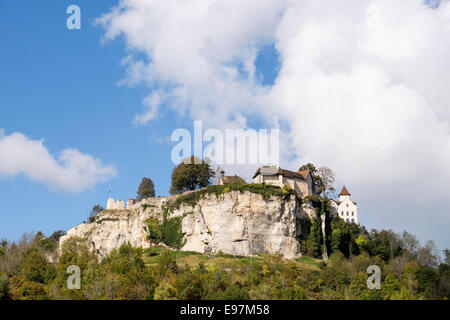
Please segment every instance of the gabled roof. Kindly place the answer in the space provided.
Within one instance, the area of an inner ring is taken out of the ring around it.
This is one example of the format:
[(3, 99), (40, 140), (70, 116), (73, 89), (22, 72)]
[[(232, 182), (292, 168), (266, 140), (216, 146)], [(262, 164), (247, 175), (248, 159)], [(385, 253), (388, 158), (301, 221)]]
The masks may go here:
[(343, 187), (339, 195), (339, 196), (344, 195), (350, 196), (351, 195), (348, 190), (347, 190), (345, 186), (343, 186)]
[(240, 177), (236, 175), (234, 176), (224, 176), (222, 179), (223, 184), (227, 184), (242, 183), (246, 184), (245, 180)]
[(310, 174), (310, 170), (305, 170), (296, 172), (284, 169), (274, 166), (263, 166), (256, 171), (253, 177), (254, 178), (259, 175), (281, 175), (285, 177), (291, 178), (295, 178), (299, 179), (306, 180), (309, 174)]

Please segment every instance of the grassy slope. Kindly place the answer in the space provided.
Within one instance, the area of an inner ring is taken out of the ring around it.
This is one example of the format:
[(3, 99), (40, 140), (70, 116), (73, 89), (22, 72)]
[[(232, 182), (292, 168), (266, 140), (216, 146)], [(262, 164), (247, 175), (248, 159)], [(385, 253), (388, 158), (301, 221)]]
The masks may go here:
[[(252, 264), (255, 265), (260, 265), (269, 264), (273, 258), (273, 256), (267, 255), (260, 255), (252, 257), (235, 256), (226, 254), (219, 254), (210, 259), (208, 255), (195, 252), (186, 252), (180, 251), (178, 254), (175, 250), (171, 252), (172, 257), (177, 259), (177, 264), (182, 265), (188, 265), (193, 268), (197, 267), (201, 262), (209, 269), (237, 270)], [(320, 271), (319, 265), (321, 261), (310, 257), (302, 257), (294, 261), (296, 266), (302, 269), (313, 271)], [(164, 249), (159, 247), (156, 247), (150, 250), (146, 250), (143, 255), (143, 259), (146, 265), (157, 264), (158, 260)]]

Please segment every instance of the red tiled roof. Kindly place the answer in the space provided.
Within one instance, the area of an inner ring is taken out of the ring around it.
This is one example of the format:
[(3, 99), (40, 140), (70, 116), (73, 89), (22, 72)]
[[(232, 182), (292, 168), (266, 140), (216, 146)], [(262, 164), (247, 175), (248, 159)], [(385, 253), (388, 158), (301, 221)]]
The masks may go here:
[(347, 195), (349, 196), (351, 195), (348, 190), (347, 190), (345, 186), (343, 186), (342, 190), (339, 195), (339, 196), (343, 195)]

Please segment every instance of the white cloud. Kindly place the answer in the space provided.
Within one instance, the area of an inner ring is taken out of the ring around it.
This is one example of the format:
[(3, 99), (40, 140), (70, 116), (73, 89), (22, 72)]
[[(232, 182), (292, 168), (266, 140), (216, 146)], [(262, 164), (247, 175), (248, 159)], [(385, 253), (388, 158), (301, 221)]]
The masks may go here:
[[(158, 103), (195, 119), (208, 121), (211, 126), (222, 127), (246, 126), (249, 118), (256, 116), (266, 121), (268, 126), (283, 123), (289, 128), (283, 138), (283, 155), (296, 158), (289, 165), (293, 168), (306, 161), (329, 166), (337, 172), (339, 180), (350, 186), (365, 211), (367, 222), (380, 225), (391, 221), (398, 229), (419, 226), (423, 236), (436, 236), (423, 223), (424, 216), (442, 225), (450, 226), (448, 187), (450, 183), (450, 91), (448, 87), (450, 63), (450, 3), (446, 0), (435, 10), (424, 4), (423, 0), (391, 0), (309, 1), (303, 0), (243, 1), (122, 0), (120, 6), (98, 20), (106, 30), (105, 37), (108, 41), (122, 34), (131, 52), (145, 53), (146, 59), (129, 58), (127, 62), (129, 83), (144, 83), (160, 91), (147, 99), (147, 110), (135, 121), (143, 123), (155, 118), (159, 110)], [(255, 70), (254, 62), (260, 48), (267, 43), (274, 43), (280, 55), (281, 69), (273, 87), (264, 87), (253, 77)], [(441, 242), (450, 240), (447, 235), (439, 234)]]
[(26, 136), (18, 132), (7, 135), (4, 134), (4, 130), (0, 130), (0, 176), (14, 176), (22, 174), (32, 180), (43, 183), (55, 190), (63, 190), (69, 192), (79, 192), (93, 187), (95, 184), (109, 180), (116, 175), (116, 170), (111, 166), (106, 166), (98, 159), (96, 159), (89, 155), (80, 153), (78, 150), (69, 148), (62, 150), (57, 159), (49, 153), (48, 149), (44, 145), (42, 140), (33, 140)]

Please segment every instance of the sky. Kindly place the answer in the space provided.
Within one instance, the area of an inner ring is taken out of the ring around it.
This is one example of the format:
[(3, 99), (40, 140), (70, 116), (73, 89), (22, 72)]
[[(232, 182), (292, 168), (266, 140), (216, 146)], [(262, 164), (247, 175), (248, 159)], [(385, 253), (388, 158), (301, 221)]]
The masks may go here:
[[(192, 129), (194, 120), (202, 120), (206, 128), (280, 129), (280, 166), (292, 170), (307, 162), (335, 170), (338, 188), (345, 184), (358, 204), (360, 223), (368, 227), (413, 232), (423, 243), (432, 238), (440, 249), (450, 246), (450, 199), (448, 189), (450, 182), (450, 91), (448, 87), (450, 68), (450, 5), (448, 1), (392, 0), (305, 1), (295, 0), (238, 1), (172, 0), (75, 1), (55, 0), (38, 1), (0, 0), (0, 238), (17, 239), (24, 233), (41, 230), (47, 234), (60, 229), (66, 230), (86, 220), (90, 208), (97, 203), (105, 205), (109, 190), (116, 199), (133, 199), (142, 176), (154, 180), (157, 195), (167, 196), (173, 167), (171, 133), (178, 128)], [(81, 8), (81, 30), (68, 30), (66, 7), (74, 4)], [(254, 171), (253, 166), (225, 166), (227, 174), (239, 174), (248, 180)]]

